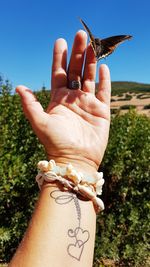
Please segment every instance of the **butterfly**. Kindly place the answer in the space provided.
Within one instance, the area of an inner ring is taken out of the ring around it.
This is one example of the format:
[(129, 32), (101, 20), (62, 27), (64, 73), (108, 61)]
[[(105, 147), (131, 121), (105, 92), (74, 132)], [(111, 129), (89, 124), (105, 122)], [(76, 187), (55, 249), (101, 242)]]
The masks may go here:
[(95, 38), (91, 32), (88, 27), (82, 19), (80, 19), (80, 20), (88, 34), (89, 34), (90, 42), (94, 52), (95, 56), (97, 60), (98, 61), (103, 58), (107, 57), (108, 56), (112, 53), (113, 53), (117, 46), (126, 40), (128, 40), (132, 38), (132, 36), (130, 35), (124, 35), (112, 36), (104, 39), (96, 38)]

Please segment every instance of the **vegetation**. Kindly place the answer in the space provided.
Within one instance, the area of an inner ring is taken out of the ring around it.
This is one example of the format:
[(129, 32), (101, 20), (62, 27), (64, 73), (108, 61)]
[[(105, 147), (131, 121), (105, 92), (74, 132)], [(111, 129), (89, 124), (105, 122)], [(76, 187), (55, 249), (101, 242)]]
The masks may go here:
[(150, 139), (149, 135), (150, 127), (150, 120), (146, 116), (138, 115), (132, 110), (124, 115), (114, 117), (111, 124), (111, 128), (109, 142), (102, 166), (106, 179), (103, 197), (106, 208), (104, 212), (99, 215), (97, 219), (97, 229), (95, 255), (95, 259), (109, 258), (114, 260), (118, 266), (138, 266), (142, 267), (150, 266), (148, 262), (149, 252), (150, 246), (149, 242), (150, 226), (150, 206), (149, 201), (150, 191)]
[(122, 98), (118, 98), (117, 101), (130, 101), (132, 99), (132, 95), (128, 94), (127, 94)]
[(120, 113), (120, 109), (118, 108), (114, 108), (112, 109), (111, 110), (111, 115), (115, 115)]
[[(94, 262), (94, 267), (115, 266), (119, 266), (146, 267), (150, 266), (148, 261), (150, 245), (149, 246), (150, 224), (150, 203), (149, 199), (150, 193), (150, 164), (150, 139), (149, 135), (150, 129), (150, 118), (137, 114), (132, 110), (124, 115), (116, 115), (112, 118), (109, 142), (101, 168), (104, 173), (106, 182), (104, 188), (103, 198), (105, 205), (105, 210), (97, 218), (97, 227), (95, 251)], [(9, 82), (0, 79), (0, 177), (1, 181), (0, 188), (1, 197), (0, 202), (0, 262), (8, 262), (19, 243), (26, 228), (34, 207), (35, 202), (39, 190), (34, 180), (36, 175), (36, 165), (39, 160), (45, 158), (44, 151), (33, 132), (29, 124), (23, 115), (19, 97), (16, 95), (11, 95), (11, 86)], [(45, 108), (49, 100), (49, 93), (45, 89), (37, 93), (37, 96)]]
[(120, 109), (124, 110), (129, 109), (135, 109), (137, 107), (134, 105), (123, 105), (119, 107), (121, 108)]
[(146, 105), (145, 104), (144, 109), (150, 109), (150, 104)]
[[(115, 82), (116, 81), (112, 82), (112, 96), (117, 95), (121, 97), (125, 93), (137, 93), (135, 94), (142, 93), (150, 93), (150, 84), (139, 83), (133, 82), (127, 82), (119, 81)], [(96, 88), (98, 88), (98, 84), (96, 84)]]
[(150, 92), (150, 84), (146, 84), (133, 82), (112, 82), (112, 95), (118, 95), (116, 94), (127, 93), (125, 92), (130, 93), (128, 92), (133, 93)]
[(140, 99), (145, 99), (150, 98), (150, 93), (144, 93), (142, 94), (137, 94), (137, 98)]

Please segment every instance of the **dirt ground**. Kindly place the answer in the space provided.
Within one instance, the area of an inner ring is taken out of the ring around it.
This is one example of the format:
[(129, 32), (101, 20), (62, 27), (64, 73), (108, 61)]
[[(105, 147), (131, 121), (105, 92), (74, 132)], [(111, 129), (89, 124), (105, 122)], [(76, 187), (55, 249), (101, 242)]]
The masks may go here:
[[(137, 94), (133, 93), (126, 93), (121, 96), (112, 96), (111, 109), (114, 110), (119, 109), (121, 113), (124, 113), (128, 111), (130, 109), (124, 109), (123, 106), (135, 106), (136, 111), (141, 114), (144, 114), (150, 117), (150, 93), (141, 93)], [(129, 101), (127, 95), (130, 96), (131, 99)], [(145, 109), (147, 108), (143, 109), (148, 105), (149, 105), (149, 108)]]

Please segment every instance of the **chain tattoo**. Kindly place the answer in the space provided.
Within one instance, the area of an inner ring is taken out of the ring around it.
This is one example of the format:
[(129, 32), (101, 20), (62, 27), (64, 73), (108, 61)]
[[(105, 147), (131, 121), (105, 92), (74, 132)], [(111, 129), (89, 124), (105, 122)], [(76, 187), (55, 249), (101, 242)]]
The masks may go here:
[(68, 192), (63, 192), (63, 195), (62, 192), (59, 190), (55, 190), (50, 193), (50, 196), (54, 199), (57, 204), (62, 205), (67, 204), (71, 202), (74, 202), (77, 214), (78, 225), (77, 226), (75, 229), (69, 229), (67, 234), (71, 239), (71, 243), (68, 245), (67, 250), (68, 255), (77, 260), (80, 261), (84, 248), (85, 245), (88, 241), (90, 237), (89, 231), (87, 230), (83, 230), (81, 226), (81, 209), (79, 203), (79, 201), (76, 195), (72, 193)]

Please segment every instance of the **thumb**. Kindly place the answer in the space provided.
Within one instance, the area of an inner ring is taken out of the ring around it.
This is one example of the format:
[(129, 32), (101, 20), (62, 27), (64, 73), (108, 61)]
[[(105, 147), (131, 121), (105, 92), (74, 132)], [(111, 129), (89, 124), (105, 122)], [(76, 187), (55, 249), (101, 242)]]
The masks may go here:
[(45, 113), (42, 106), (41, 105), (37, 100), (35, 95), (34, 95), (30, 89), (22, 85), (18, 86), (17, 85), (16, 92), (20, 95), (23, 109), (25, 115), (31, 123), (32, 125), (36, 126), (43, 121), (43, 116), (45, 116)]

